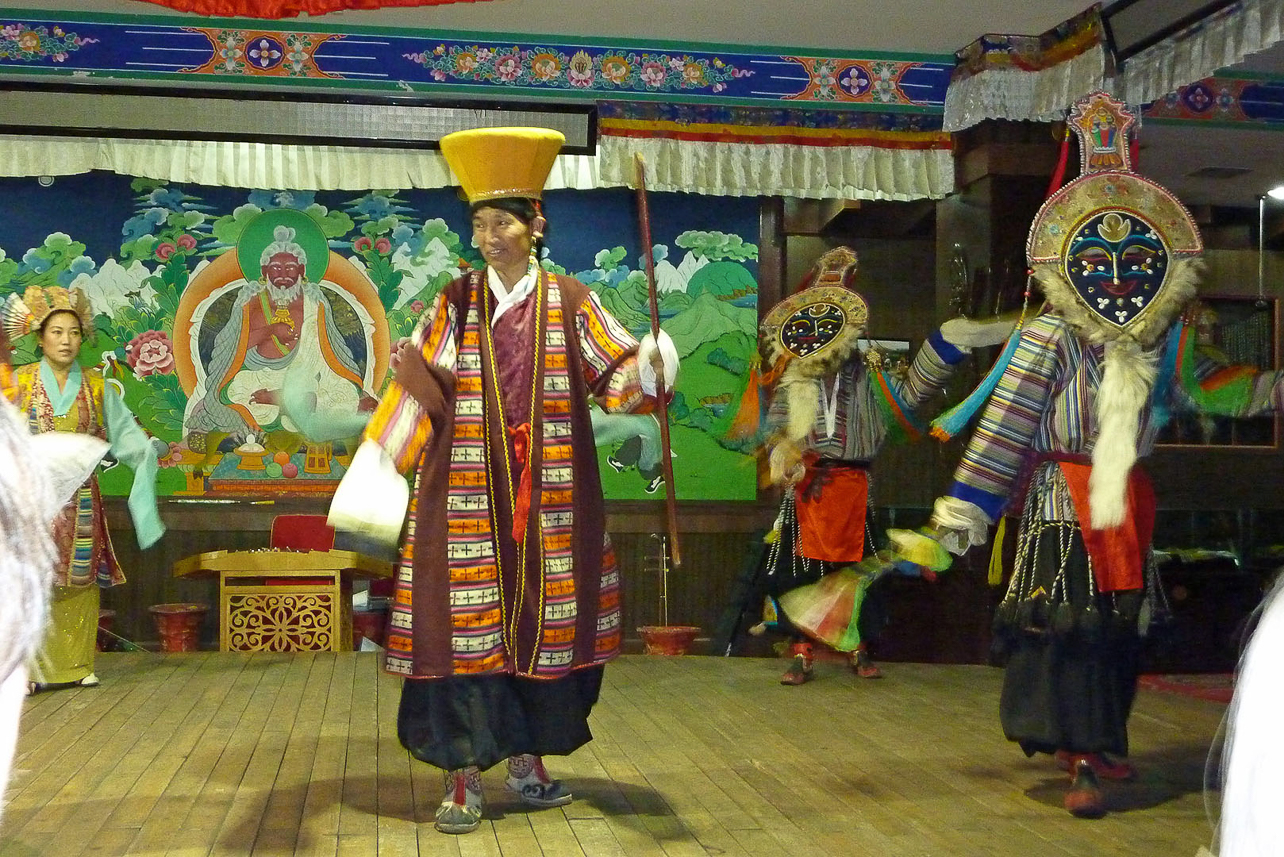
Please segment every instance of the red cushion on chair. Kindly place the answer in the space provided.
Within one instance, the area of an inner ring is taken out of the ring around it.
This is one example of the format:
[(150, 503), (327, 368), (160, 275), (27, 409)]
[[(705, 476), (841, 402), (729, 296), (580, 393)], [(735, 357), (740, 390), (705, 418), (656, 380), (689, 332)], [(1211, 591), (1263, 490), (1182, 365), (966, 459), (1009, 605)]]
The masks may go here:
[(270, 544), (272, 548), (303, 551), (309, 550), (328, 551), (333, 548), (335, 539), (335, 529), (327, 524), (327, 517), (323, 515), (279, 515), (274, 518), (271, 527)]

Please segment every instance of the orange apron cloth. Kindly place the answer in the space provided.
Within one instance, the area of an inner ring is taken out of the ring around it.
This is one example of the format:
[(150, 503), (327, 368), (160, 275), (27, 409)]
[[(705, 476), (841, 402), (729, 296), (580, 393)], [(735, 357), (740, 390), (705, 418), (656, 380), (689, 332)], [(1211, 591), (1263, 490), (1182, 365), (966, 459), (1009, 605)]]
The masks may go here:
[(1092, 561), (1098, 591), (1105, 592), (1141, 589), (1144, 583), (1143, 566), (1153, 534), (1156, 507), (1153, 486), (1147, 474), (1139, 467), (1133, 466), (1128, 478), (1125, 519), (1120, 525), (1106, 530), (1091, 528), (1090, 523), (1089, 479), (1092, 467), (1087, 463), (1057, 459), (1065, 477), (1080, 524), (1086, 550)]
[(800, 556), (831, 562), (856, 562), (862, 559), (865, 542), (865, 524), (869, 489), (868, 466), (863, 464), (829, 462), (822, 464), (809, 461), (804, 477), (795, 488), (795, 505), (799, 528), (797, 552)]

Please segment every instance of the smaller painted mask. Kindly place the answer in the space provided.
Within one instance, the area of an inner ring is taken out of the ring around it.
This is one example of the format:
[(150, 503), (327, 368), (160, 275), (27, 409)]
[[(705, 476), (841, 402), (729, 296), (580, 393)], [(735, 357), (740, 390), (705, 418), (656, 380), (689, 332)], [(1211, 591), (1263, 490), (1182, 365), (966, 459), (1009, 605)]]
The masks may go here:
[(1133, 213), (1116, 210), (1096, 212), (1081, 224), (1066, 246), (1063, 272), (1082, 300), (1093, 312), (1114, 326), (1123, 327), (1139, 316), (1161, 291), (1169, 268), (1169, 252), (1157, 230), (1144, 219)]
[(841, 307), (829, 302), (817, 302), (801, 307), (787, 318), (781, 327), (780, 338), (782, 346), (795, 357), (806, 357), (834, 341), (842, 331), (847, 321), (846, 314)]

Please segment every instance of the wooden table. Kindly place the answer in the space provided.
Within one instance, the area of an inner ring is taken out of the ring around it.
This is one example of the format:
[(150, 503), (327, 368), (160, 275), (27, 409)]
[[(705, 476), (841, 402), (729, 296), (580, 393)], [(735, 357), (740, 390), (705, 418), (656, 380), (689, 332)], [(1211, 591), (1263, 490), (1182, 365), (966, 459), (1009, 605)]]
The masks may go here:
[(352, 651), (352, 579), (382, 579), (392, 575), (392, 564), (350, 551), (293, 551), (266, 549), (237, 551), (211, 551), (184, 559), (174, 565), (174, 576), (211, 577), (217, 575), (220, 582), (220, 651)]

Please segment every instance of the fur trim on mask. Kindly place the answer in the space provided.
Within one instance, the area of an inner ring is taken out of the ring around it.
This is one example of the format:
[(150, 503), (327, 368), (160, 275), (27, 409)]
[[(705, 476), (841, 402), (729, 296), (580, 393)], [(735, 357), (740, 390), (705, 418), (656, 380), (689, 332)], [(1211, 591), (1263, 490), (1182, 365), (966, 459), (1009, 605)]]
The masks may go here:
[(1111, 324), (1090, 310), (1061, 272), (1060, 263), (1042, 263), (1035, 266), (1034, 277), (1049, 302), (1066, 320), (1077, 333), (1096, 345), (1125, 337), (1134, 340), (1144, 347), (1150, 347), (1165, 334), (1170, 325), (1196, 296), (1197, 288), (1204, 266), (1200, 258), (1171, 257), (1168, 277), (1158, 295), (1137, 319), (1124, 330)]
[(1098, 434), (1092, 453), (1092, 468), (1089, 482), (1090, 524), (1093, 529), (1107, 529), (1123, 523), (1127, 509), (1127, 489), (1129, 473), (1137, 458), (1137, 437), (1141, 411), (1150, 397), (1157, 374), (1157, 355), (1155, 351), (1145, 351), (1130, 337), (1106, 343), (1102, 380), (1097, 392), (1096, 403)]
[(787, 440), (800, 447), (806, 445), (806, 441), (813, 430), (819, 410), (820, 383), (818, 379), (805, 373), (793, 370), (800, 368), (796, 360), (785, 371), (778, 383), (775, 395), (784, 397), (787, 422), (777, 433), (777, 440)]

